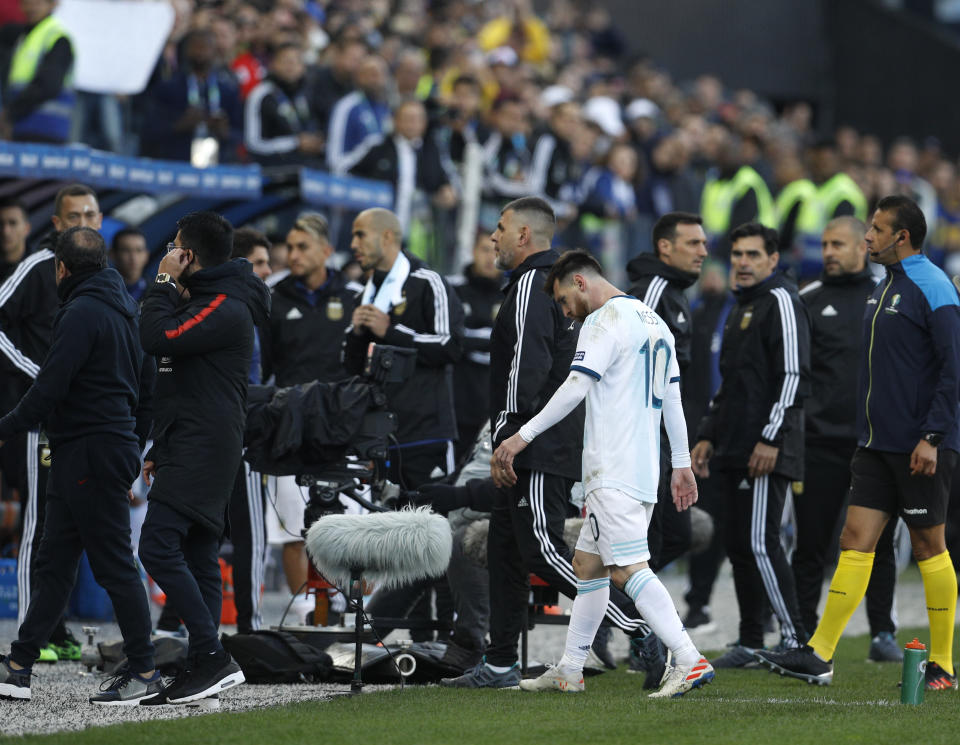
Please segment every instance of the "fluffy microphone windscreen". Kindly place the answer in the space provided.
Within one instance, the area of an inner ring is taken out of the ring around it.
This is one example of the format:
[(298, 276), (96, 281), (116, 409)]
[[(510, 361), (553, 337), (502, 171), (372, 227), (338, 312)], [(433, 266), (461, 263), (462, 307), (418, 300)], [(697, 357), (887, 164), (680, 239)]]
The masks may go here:
[(452, 536), (448, 519), (430, 512), (428, 507), (390, 512), (355, 515), (328, 515), (317, 520), (309, 529), (306, 538), (306, 548), (317, 569), (329, 581), (343, 588), (349, 584), (352, 569), (357, 567), (366, 580), (385, 588), (402, 586), (413, 581), (442, 575), (447, 569), (451, 554)]

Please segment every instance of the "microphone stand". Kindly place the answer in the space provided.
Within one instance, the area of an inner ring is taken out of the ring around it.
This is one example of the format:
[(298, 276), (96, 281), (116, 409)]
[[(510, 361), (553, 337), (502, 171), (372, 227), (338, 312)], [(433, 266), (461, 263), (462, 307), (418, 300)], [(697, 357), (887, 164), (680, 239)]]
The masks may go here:
[(361, 672), (363, 635), (363, 592), (362, 569), (354, 566), (351, 570), (350, 599), (353, 603), (356, 611), (355, 626), (355, 653), (354, 672), (351, 684), (351, 693), (361, 693), (363, 685)]

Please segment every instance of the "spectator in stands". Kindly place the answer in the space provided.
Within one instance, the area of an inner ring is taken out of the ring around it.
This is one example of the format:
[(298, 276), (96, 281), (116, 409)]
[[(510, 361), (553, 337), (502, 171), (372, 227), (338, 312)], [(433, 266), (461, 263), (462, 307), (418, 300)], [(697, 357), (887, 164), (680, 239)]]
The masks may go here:
[(263, 34), (260, 24), (261, 18), (259, 11), (251, 4), (243, 4), (236, 9), (234, 19), (236, 26), (236, 44), (233, 57), (224, 60), (233, 72), (238, 82), (241, 99), (245, 99), (256, 86), (266, 75), (265, 55), (261, 41)]
[(306, 165), (319, 164), (324, 144), (311, 115), (304, 83), (305, 68), (302, 49), (299, 45), (287, 42), (275, 47), (269, 66), (268, 76), (252, 90), (245, 103), (244, 139), (247, 151), (258, 162), (264, 165)]
[(571, 221), (578, 213), (579, 196), (578, 192), (579, 170), (571, 150), (571, 141), (581, 129), (582, 117), (579, 105), (573, 101), (555, 105), (550, 112), (549, 126), (537, 139), (533, 149), (527, 191), (547, 199), (553, 209), (559, 222)]
[(26, 241), (30, 231), (30, 224), (26, 209), (21, 201), (15, 198), (8, 197), (0, 200), (0, 283), (4, 282), (13, 272), (26, 255)]
[(124, 228), (115, 234), (111, 244), (110, 259), (113, 265), (121, 275), (128, 293), (136, 301), (140, 300), (146, 288), (147, 283), (143, 275), (144, 270), (149, 259), (149, 253), (145, 237), (139, 230), (131, 228)]
[(386, 64), (380, 56), (372, 55), (363, 59), (354, 73), (355, 90), (339, 100), (331, 112), (328, 127), (326, 157), (328, 169), (335, 173), (345, 173), (356, 163), (373, 141), (386, 132), (390, 113), (385, 99), (387, 80)]
[(401, 223), (405, 236), (411, 227), (411, 213), (415, 191), (419, 189), (426, 193), (434, 204), (443, 209), (450, 209), (456, 204), (457, 192), (451, 182), (455, 175), (445, 162), (436, 140), (427, 136), (427, 116), (424, 106), (419, 100), (410, 99), (398, 105), (394, 111), (393, 136), (381, 138), (369, 147), (349, 170), (352, 175), (390, 182), (394, 189), (394, 211)]
[(8, 140), (50, 143), (64, 143), (69, 141), (76, 98), (73, 88), (74, 51), (70, 36), (60, 20), (51, 15), (56, 5), (55, 0), (22, 0), (21, 5), (26, 24), (9, 24), (0, 31), (0, 81), (2, 85), (2, 109), (0, 113), (0, 139)]
[(492, 229), (496, 224), (502, 204), (527, 193), (531, 153), (528, 146), (527, 129), (527, 108), (520, 98), (503, 96), (494, 102), (490, 118), (493, 131), (484, 144), (484, 175), (483, 198), (486, 207), (481, 214), (481, 227)]
[(447, 147), (452, 162), (458, 166), (463, 163), (465, 150), (468, 143), (484, 145), (490, 136), (490, 128), (482, 121), (480, 108), (482, 97), (481, 83), (475, 77), (468, 75), (460, 75), (454, 80), (449, 98), (448, 105), (444, 111), (444, 118), (436, 125), (446, 130), (449, 143)]
[(141, 154), (148, 157), (191, 162), (193, 153), (200, 150), (216, 150), (213, 162), (229, 162), (235, 160), (243, 125), (238, 86), (232, 73), (216, 64), (214, 37), (210, 31), (201, 29), (190, 32), (181, 43), (182, 66), (169, 79), (156, 82), (146, 91), (141, 146)]
[(307, 73), (308, 98), (311, 108), (313, 119), (324, 127), (328, 126), (334, 107), (338, 101), (354, 91), (354, 74), (369, 51), (365, 42), (351, 35), (343, 35), (332, 42), (329, 49), (329, 64), (318, 66)]

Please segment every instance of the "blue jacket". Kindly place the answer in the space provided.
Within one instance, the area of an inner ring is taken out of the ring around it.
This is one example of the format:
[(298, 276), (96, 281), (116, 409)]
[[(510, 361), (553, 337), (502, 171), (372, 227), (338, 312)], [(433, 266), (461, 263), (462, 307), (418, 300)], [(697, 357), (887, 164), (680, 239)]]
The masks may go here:
[(917, 254), (887, 267), (887, 278), (877, 286), (867, 301), (864, 323), (864, 351), (859, 382), (858, 434), (860, 446), (882, 451), (911, 453), (926, 432), (943, 434), (942, 448), (960, 450), (960, 317), (957, 291), (946, 275), (923, 255)]
[(54, 324), (52, 344), (35, 381), (15, 409), (0, 420), (0, 441), (43, 423), (52, 448), (80, 437), (111, 433), (143, 443), (149, 430), (152, 388), (156, 375), (153, 360), (145, 357), (139, 342), (135, 303), (130, 299), (120, 276), (113, 268), (75, 274), (62, 281), (58, 288), (62, 304)]

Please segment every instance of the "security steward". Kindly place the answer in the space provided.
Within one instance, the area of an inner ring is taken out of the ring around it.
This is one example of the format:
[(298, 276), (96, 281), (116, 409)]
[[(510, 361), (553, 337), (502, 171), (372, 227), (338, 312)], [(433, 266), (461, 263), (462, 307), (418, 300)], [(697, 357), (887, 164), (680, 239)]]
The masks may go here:
[(269, 309), (269, 291), (245, 259), (230, 260), (233, 247), (233, 227), (221, 216), (208, 211), (188, 214), (178, 221), (178, 232), (142, 302), (140, 336), (144, 351), (159, 358), (154, 446), (146, 455), (143, 469), (145, 481), (154, 478), (138, 551), (144, 567), (168, 597), (189, 632), (188, 668), (160, 696), (168, 703), (187, 703), (244, 681), (242, 673), (218, 640), (222, 593), (218, 554), (227, 508), (242, 453), (247, 387), (253, 347), (254, 325), (265, 323)]
[(783, 654), (760, 652), (757, 658), (785, 674), (825, 685), (833, 678), (833, 655), (839, 638), (867, 588), (873, 566), (875, 546), (889, 518), (898, 514), (907, 525), (925, 590), (931, 645), (925, 676), (926, 690), (952, 690), (957, 688), (952, 652), (958, 581), (945, 544), (944, 527), (948, 496), (960, 449), (960, 306), (956, 289), (947, 276), (921, 253), (926, 231), (925, 217), (913, 199), (890, 195), (879, 200), (866, 235), (870, 260), (886, 267), (886, 275), (870, 295), (863, 320), (865, 345), (861, 358), (858, 403), (858, 446), (851, 463), (850, 504), (840, 542), (841, 553), (823, 616), (808, 646)]
[(716, 667), (742, 667), (753, 662), (753, 649), (762, 648), (768, 601), (779, 620), (784, 644), (795, 648), (807, 639), (797, 604), (793, 576), (780, 541), (780, 525), (790, 483), (803, 479), (803, 400), (806, 396), (809, 376), (809, 320), (792, 278), (777, 270), (779, 258), (777, 232), (758, 223), (747, 223), (730, 232), (731, 256), (737, 299), (725, 325), (719, 366), (723, 381), (698, 429), (696, 446), (691, 454), (695, 473), (703, 478), (710, 477), (709, 460), (716, 471), (717, 488), (724, 501), (726, 517), (726, 549), (732, 565), (740, 616), (740, 639), (725, 653), (711, 663)]
[[(652, 236), (655, 254), (642, 253), (627, 264), (627, 274), (632, 286), (629, 293), (653, 308), (664, 321), (674, 336), (676, 353), (682, 380), (691, 360), (692, 312), (685, 292), (699, 277), (703, 262), (707, 255), (707, 240), (700, 216), (691, 213), (673, 212), (662, 216), (654, 226)], [(657, 503), (649, 530), (650, 566), (656, 571), (689, 551), (691, 539), (690, 512), (676, 510), (670, 491), (671, 463), (668, 439), (661, 436), (661, 475)]]
[(401, 250), (402, 231), (398, 217), (387, 209), (373, 208), (361, 212), (353, 223), (351, 247), (362, 268), (370, 277), (358, 299), (343, 344), (343, 362), (349, 374), (361, 373), (369, 342), (416, 349), (416, 370), (407, 381), (387, 386), (388, 406), (398, 417), (397, 446), (391, 448), (388, 478), (408, 488), (415, 488), (437, 474), (444, 475), (453, 472), (453, 441), (457, 438), (452, 389), (452, 366), (461, 356), (463, 345), (463, 311), (459, 300), (442, 276), (427, 267), (423, 262)]
[(95, 579), (109, 594), (123, 638), (128, 663), (91, 702), (97, 704), (130, 704), (159, 695), (160, 675), (154, 668), (154, 650), (150, 638), (151, 623), (147, 597), (132, 555), (128, 493), (139, 471), (140, 453), (149, 429), (150, 388), (155, 378), (152, 358), (144, 356), (138, 341), (136, 311), (119, 274), (108, 266), (107, 249), (101, 236), (91, 228), (77, 227), (63, 232), (56, 245), (56, 284), (61, 307), (57, 315), (50, 349), (35, 380), (16, 408), (0, 420), (0, 441), (44, 422), (52, 453), (43, 536), (37, 560), (35, 587), (17, 640), (12, 644), (10, 658), (0, 663), (0, 696), (20, 700), (30, 700), (30, 669), (61, 617), (75, 582), (81, 552), (86, 550)]
[[(865, 224), (851, 215), (830, 220), (822, 236), (823, 273), (799, 293), (808, 310), (811, 324), (811, 394), (804, 404), (806, 442), (803, 490), (793, 501), (796, 518), (796, 547), (791, 561), (804, 628), (815, 629), (818, 621), (817, 612), (825, 571), (835, 556), (840, 525), (850, 481), (850, 462), (856, 448), (857, 375), (863, 347), (862, 320), (866, 301), (877, 283), (866, 263)], [(868, 657), (874, 661), (900, 661), (903, 653), (893, 636), (896, 627), (891, 616), (896, 570), (892, 539), (897, 520), (890, 520), (881, 537), (867, 594), (867, 608), (872, 640)]]

